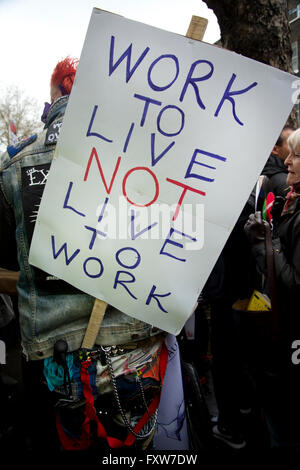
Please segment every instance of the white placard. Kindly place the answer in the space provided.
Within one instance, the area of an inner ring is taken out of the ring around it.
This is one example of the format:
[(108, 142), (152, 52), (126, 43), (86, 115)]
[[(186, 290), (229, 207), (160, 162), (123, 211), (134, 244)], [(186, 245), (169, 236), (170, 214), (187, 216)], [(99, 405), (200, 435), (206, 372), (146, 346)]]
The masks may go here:
[(78, 69), (36, 223), (30, 254), (31, 263), (130, 315), (177, 335), (192, 312), (198, 297), (253, 187), (292, 108), (291, 96), (293, 76), (226, 50), (143, 24), (94, 8), (91, 18)]

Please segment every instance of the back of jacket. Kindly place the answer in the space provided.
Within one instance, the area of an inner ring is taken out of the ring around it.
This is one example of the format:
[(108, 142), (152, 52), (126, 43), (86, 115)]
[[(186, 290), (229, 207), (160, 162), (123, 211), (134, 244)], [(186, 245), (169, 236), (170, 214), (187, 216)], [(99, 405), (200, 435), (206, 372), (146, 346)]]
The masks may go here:
[[(66, 339), (70, 352), (80, 348), (95, 299), (64, 282), (30, 265), (28, 260), (30, 245), (40, 202), (46, 182), (67, 103), (68, 97), (64, 96), (55, 101), (50, 109), (44, 130), (38, 137), (34, 136), (3, 155), (0, 162), (0, 266), (9, 269), (21, 270), (17, 288), (18, 292), (21, 331), (23, 351), (29, 360), (43, 359), (53, 355), (53, 345), (59, 339)], [(122, 344), (145, 338), (158, 331), (150, 325), (135, 319), (110, 306), (108, 306), (95, 344), (110, 345)]]

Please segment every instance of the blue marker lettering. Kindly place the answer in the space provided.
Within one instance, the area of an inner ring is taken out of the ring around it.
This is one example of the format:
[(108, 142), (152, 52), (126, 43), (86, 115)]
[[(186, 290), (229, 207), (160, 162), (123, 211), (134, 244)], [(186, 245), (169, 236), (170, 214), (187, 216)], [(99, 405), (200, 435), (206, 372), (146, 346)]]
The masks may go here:
[(219, 155), (215, 154), (199, 149), (195, 149), (191, 160), (186, 173), (185, 178), (193, 177), (196, 178), (209, 182), (213, 182), (215, 180), (212, 178), (210, 178), (194, 173), (191, 172), (193, 165), (199, 165), (216, 171), (216, 167), (208, 165), (198, 161), (196, 161), (196, 157), (198, 153), (202, 154), (211, 158), (218, 159), (216, 160), (226, 161), (226, 158)]
[(151, 136), (151, 154), (152, 166), (155, 166), (156, 163), (173, 147), (175, 143), (175, 141), (171, 142), (156, 158), (155, 155), (155, 150), (154, 152), (155, 144), (155, 133), (152, 133)]
[[(136, 299), (137, 301), (137, 297), (136, 297), (131, 293), (129, 289), (125, 284), (135, 282), (135, 278), (133, 274), (129, 272), (125, 271), (117, 271), (113, 288), (116, 289), (117, 285), (119, 284), (123, 286), (132, 298)], [(120, 274), (124, 274), (128, 275), (131, 279), (130, 279), (124, 280), (126, 279), (119, 280), (119, 278)]]
[(154, 284), (147, 299), (146, 304), (147, 305), (149, 305), (151, 301), (152, 298), (155, 299), (158, 305), (158, 306), (163, 312), (168, 313), (168, 312), (161, 304), (158, 298), (161, 297), (166, 297), (172, 294), (170, 292), (166, 294), (154, 294), (156, 287)]
[[(131, 247), (125, 247), (117, 251), (115, 256), (117, 261), (121, 266), (125, 268), (134, 269), (140, 264), (141, 258), (141, 257), (138, 251), (135, 249)], [(125, 251), (133, 251), (136, 255), (136, 262), (132, 265), (127, 265), (122, 262), (121, 261), (119, 257), (121, 253)]]
[(68, 205), (70, 194), (73, 186), (73, 182), (70, 182), (69, 185), (65, 200), (64, 201), (63, 208), (65, 209), (69, 209), (73, 211), (77, 214), (83, 217), (85, 217), (85, 214), (80, 212), (72, 207), (73, 206)]
[(145, 104), (142, 117), (140, 124), (141, 128), (144, 125), (150, 103), (153, 104), (160, 106), (161, 106), (162, 103), (161, 102), (150, 98), (151, 97), (146, 97), (142, 95), (136, 94), (134, 94), (134, 97), (141, 100), (145, 101)]
[(170, 244), (176, 246), (180, 248), (183, 248), (183, 244), (176, 242), (173, 240), (171, 240), (171, 236), (172, 236), (174, 232), (183, 236), (190, 239), (191, 240), (196, 242), (198, 240), (197, 239), (177, 230), (173, 228), (171, 228), (169, 233), (161, 249), (160, 254), (168, 256), (175, 259), (179, 261), (185, 262), (186, 260), (187, 259), (177, 257), (174, 255), (170, 253), (164, 251), (165, 245)]
[(230, 91), (230, 89), (236, 77), (236, 76), (233, 72), (231, 79), (230, 79), (226, 89), (214, 115), (215, 116), (217, 117), (221, 108), (222, 108), (224, 101), (227, 100), (231, 102), (232, 106), (232, 111), (234, 118), (238, 124), (242, 126), (245, 124), (237, 117), (235, 109), (235, 101), (232, 97), (232, 96), (239, 95), (243, 94), (247, 92), (258, 84), (257, 82), (254, 82), (250, 85), (242, 90)]
[(97, 137), (107, 142), (113, 142), (112, 140), (105, 137), (100, 134), (95, 132), (91, 132), (91, 130), (94, 120), (96, 114), (98, 109), (98, 105), (95, 105), (94, 108), (91, 119), (89, 125), (88, 130), (86, 135), (87, 137), (92, 136), (93, 136)]
[[(149, 68), (148, 73), (148, 82), (151, 88), (155, 91), (162, 91), (172, 86), (172, 85), (176, 80), (179, 74), (179, 63), (177, 57), (171, 54), (167, 54), (159, 57), (155, 60), (153, 62)], [(157, 63), (163, 59), (171, 59), (174, 61), (175, 65), (175, 76), (171, 82), (166, 85), (162, 86), (155, 85), (152, 80), (151, 77), (151, 73), (154, 67)]]
[[(167, 105), (169, 106), (165, 106), (160, 112), (157, 118), (157, 127), (160, 133), (166, 136), (174, 136), (180, 134), (184, 126), (185, 121), (185, 117), (184, 113), (181, 109), (176, 106), (172, 105)], [(173, 109), (177, 110), (180, 114), (181, 120), (180, 128), (178, 131), (172, 132), (167, 132), (162, 130), (160, 125), (160, 121), (162, 117), (163, 113), (168, 109)]]
[[(91, 278), (97, 278), (101, 277), (102, 273), (103, 273), (104, 269), (103, 265), (100, 259), (95, 257), (89, 257), (91, 258), (87, 258), (84, 263), (83, 268), (86, 275)], [(97, 264), (99, 264), (100, 269), (98, 273), (94, 274), (89, 273), (87, 270), (87, 263), (92, 260), (95, 261), (96, 261)]]
[[(180, 101), (183, 101), (186, 92), (189, 84), (191, 84), (194, 89), (196, 97), (197, 102), (200, 107), (200, 108), (205, 109), (205, 106), (202, 101), (199, 94), (199, 90), (197, 84), (195, 83), (202, 81), (207, 80), (212, 76), (214, 69), (214, 67), (212, 63), (208, 61), (204, 60), (198, 60), (191, 65), (190, 70), (187, 77), (180, 96)], [(198, 64), (206, 64), (209, 66), (210, 70), (206, 75), (200, 77), (194, 78), (192, 77), (195, 69)]]
[(129, 142), (134, 128), (134, 123), (132, 123), (127, 136), (126, 139), (123, 149), (123, 152), (126, 153)]
[(101, 222), (102, 219), (107, 205), (109, 199), (110, 198), (106, 197), (103, 205), (99, 216), (98, 218), (98, 222)]
[(144, 58), (150, 49), (148, 46), (146, 48), (132, 68), (131, 67), (131, 60), (132, 46), (132, 42), (130, 45), (117, 61), (115, 64), (113, 63), (114, 55), (114, 51), (115, 37), (111, 36), (110, 52), (109, 61), (109, 76), (113, 75), (112, 74), (124, 59), (126, 59), (126, 82), (127, 84), (133, 74)]
[(136, 233), (135, 232), (134, 222), (135, 216), (134, 210), (131, 210), (131, 221), (130, 219), (131, 227), (131, 239), (134, 240), (138, 238), (140, 236), (147, 231), (152, 230), (150, 229), (157, 225), (157, 222), (155, 222), (151, 225), (146, 228), (142, 229), (140, 232)]
[(91, 241), (89, 245), (89, 246), (90, 251), (93, 247), (97, 236), (97, 234), (102, 236), (105, 237), (107, 236), (107, 234), (96, 229), (92, 227), (86, 226), (87, 225), (83, 226), (88, 230), (91, 230), (93, 233)]
[(56, 253), (55, 244), (55, 239), (54, 235), (51, 235), (52, 249), (52, 253), (55, 260), (58, 257), (62, 251), (64, 251), (65, 257), (66, 265), (69, 265), (73, 259), (77, 256), (80, 251), (80, 249), (75, 250), (75, 251), (71, 256), (69, 259), (67, 252), (67, 245), (66, 241)]

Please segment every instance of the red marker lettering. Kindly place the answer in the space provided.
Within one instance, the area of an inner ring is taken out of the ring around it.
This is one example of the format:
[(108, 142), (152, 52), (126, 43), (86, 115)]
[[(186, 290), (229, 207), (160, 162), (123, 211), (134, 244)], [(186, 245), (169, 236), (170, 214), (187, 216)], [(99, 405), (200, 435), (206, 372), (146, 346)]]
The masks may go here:
[(174, 215), (172, 219), (173, 221), (176, 220), (185, 195), (188, 189), (189, 190), (195, 192), (204, 196), (206, 195), (206, 193), (202, 191), (196, 189), (186, 185), (175, 180), (169, 179), (171, 178), (166, 178), (167, 181), (172, 183), (183, 188), (183, 190), (178, 202)]
[(96, 149), (93, 147), (87, 166), (84, 177), (84, 181), (86, 181), (88, 176), (92, 160), (94, 156), (95, 156), (101, 178), (105, 187), (107, 194), (110, 194), (116, 174), (120, 165), (121, 157), (118, 157), (118, 159), (111, 179), (109, 187), (107, 186), (103, 171), (100, 162)]

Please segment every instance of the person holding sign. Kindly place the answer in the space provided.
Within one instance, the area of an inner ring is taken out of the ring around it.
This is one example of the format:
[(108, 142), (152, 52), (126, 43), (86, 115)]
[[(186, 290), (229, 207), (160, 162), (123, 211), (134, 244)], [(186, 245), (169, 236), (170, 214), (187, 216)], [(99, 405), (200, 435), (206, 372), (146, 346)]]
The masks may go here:
[[(284, 163), (287, 167), (287, 184), (291, 188), (286, 197), (282, 212), (277, 218), (273, 213), (273, 233), (272, 242), (274, 257), (275, 282), (279, 325), (276, 346), (273, 351), (274, 361), (277, 367), (275, 373), (264, 376), (261, 388), (266, 419), (270, 435), (270, 442), (272, 447), (300, 449), (300, 434), (298, 425), (300, 416), (299, 394), (300, 388), (299, 359), (300, 329), (300, 319), (298, 311), (300, 280), (300, 128), (290, 135), (287, 141), (290, 151)], [(252, 245), (252, 251), (261, 272), (267, 273), (266, 262), (266, 250), (265, 243), (266, 235), (265, 224), (259, 211), (250, 216), (245, 226), (245, 230)], [(273, 311), (276, 304), (272, 304)]]
[[(59, 447), (68, 450), (86, 449), (97, 444), (114, 448), (135, 446), (144, 448), (150, 444), (154, 434), (161, 389), (168, 356), (164, 341), (166, 335), (160, 330), (144, 322), (128, 316), (115, 308), (107, 306), (100, 330), (95, 332), (95, 346), (83, 342), (94, 304), (98, 307), (99, 301), (65, 282), (29, 264), (29, 251), (39, 206), (50, 169), (68, 101), (74, 82), (78, 61), (68, 57), (55, 65), (50, 84), (51, 103), (46, 103), (42, 118), (45, 125), (43, 132), (11, 147), (0, 158), (0, 266), (9, 269), (21, 268), (17, 288), (18, 292), (22, 346), (26, 361), (24, 368), (24, 377), (27, 394), (26, 408), (28, 412), (27, 422), (32, 429), (33, 445), (46, 450), (57, 444), (56, 435), (51, 432), (55, 423), (60, 440)], [(68, 263), (66, 248), (62, 246)], [(91, 433), (94, 424), (95, 434)], [(56, 411), (54, 416), (53, 403)]]

